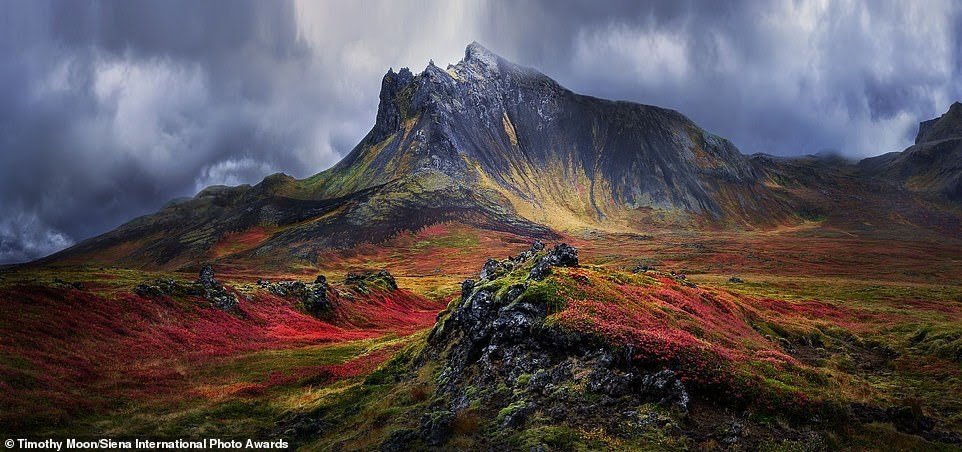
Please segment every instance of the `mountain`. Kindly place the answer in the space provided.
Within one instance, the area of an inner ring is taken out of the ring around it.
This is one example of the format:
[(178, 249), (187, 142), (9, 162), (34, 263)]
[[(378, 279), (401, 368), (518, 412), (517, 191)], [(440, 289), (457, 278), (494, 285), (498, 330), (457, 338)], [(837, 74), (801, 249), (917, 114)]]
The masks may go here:
[(631, 231), (658, 221), (731, 225), (770, 224), (792, 216), (791, 210), (770, 193), (747, 157), (730, 142), (705, 131), (677, 111), (652, 106), (605, 100), (577, 94), (537, 71), (509, 62), (473, 42), (460, 62), (443, 70), (432, 63), (416, 76), (409, 69), (389, 70), (383, 79), (376, 121), (369, 133), (342, 161), (325, 171), (301, 181), (280, 173), (268, 177), (255, 186), (209, 187), (190, 200), (172, 202), (155, 214), (141, 217), (52, 257), (49, 261), (109, 261), (137, 267), (176, 268), (221, 255), (217, 248), (228, 237), (243, 235), (230, 251), (254, 258), (277, 258), (279, 248), (283, 255), (310, 261), (322, 250), (380, 241), (397, 233), (447, 221), (548, 239), (559, 231), (586, 230)]
[(285, 266), (293, 259), (314, 263), (325, 250), (350, 248), (364, 242), (378, 243), (403, 231), (415, 231), (437, 223), (450, 222), (548, 240), (566, 233), (592, 231), (634, 233), (660, 228), (753, 229), (815, 221), (848, 229), (884, 224), (945, 231), (959, 228), (958, 203), (962, 198), (962, 104), (957, 103), (942, 117), (921, 123), (916, 144), (905, 151), (854, 162), (822, 156), (795, 158), (742, 155), (731, 142), (705, 131), (677, 111), (647, 105), (600, 99), (572, 92), (536, 70), (511, 63), (473, 42), (460, 62), (442, 69), (430, 62), (422, 73), (389, 70), (383, 77), (375, 125), (345, 158), (329, 169), (301, 181), (283, 174), (271, 175), (255, 186), (209, 187), (190, 200), (172, 202), (155, 214), (142, 217), (53, 256), (44, 262), (112, 262), (140, 268), (177, 268), (194, 266), (198, 261), (228, 258)]
[(421, 173), (440, 173), (458, 180), (459, 186), (490, 188), (510, 200), (513, 207), (526, 218), (553, 226), (596, 225), (640, 207), (703, 214), (713, 218), (742, 216), (767, 195), (747, 158), (725, 139), (706, 132), (677, 111), (626, 102), (616, 102), (575, 94), (537, 71), (510, 63), (474, 42), (467, 47), (463, 61), (444, 70), (431, 63), (421, 74), (413, 75), (409, 70), (389, 71), (383, 80), (377, 123), (369, 134), (340, 164), (310, 179), (324, 197), (338, 196)]
[(886, 154), (860, 162), (860, 166), (869, 176), (890, 180), (911, 191), (941, 195), (956, 203), (962, 202), (962, 103), (956, 102), (941, 117), (921, 122), (914, 145), (901, 152)]

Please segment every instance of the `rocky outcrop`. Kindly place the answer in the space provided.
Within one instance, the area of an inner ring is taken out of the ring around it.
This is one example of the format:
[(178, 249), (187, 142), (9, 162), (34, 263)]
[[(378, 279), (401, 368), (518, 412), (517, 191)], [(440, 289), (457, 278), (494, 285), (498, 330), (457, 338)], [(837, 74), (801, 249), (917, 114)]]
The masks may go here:
[(920, 123), (918, 132), (915, 141), (916, 144), (947, 139), (962, 138), (962, 103), (958, 102), (954, 102), (946, 113), (938, 118), (931, 119)]
[(916, 144), (901, 152), (884, 154), (862, 160), (858, 165), (863, 173), (886, 183), (896, 183), (902, 188), (910, 191), (935, 194), (957, 203), (962, 203), (962, 103), (956, 102), (940, 117), (920, 123)]
[(427, 346), (421, 354), (421, 362), (441, 362), (436, 392), (429, 412), (422, 417), (419, 429), (398, 431), (384, 443), (382, 450), (396, 450), (402, 443), (419, 440), (432, 447), (442, 447), (450, 434), (452, 421), (458, 413), (471, 407), (492, 413), (499, 428), (522, 429), (534, 412), (577, 425), (581, 419), (604, 423), (626, 421), (618, 413), (629, 413), (641, 403), (657, 403), (683, 414), (687, 412), (689, 396), (684, 384), (671, 369), (643, 367), (632, 362), (628, 355), (596, 339), (554, 327), (545, 319), (558, 308), (557, 300), (546, 294), (553, 268), (578, 266), (577, 249), (562, 243), (548, 250), (539, 242), (517, 256), (502, 260), (488, 259), (477, 280), (463, 281), (461, 297), (430, 333)]
[(529, 273), (528, 279), (538, 280), (542, 280), (549, 274), (551, 267), (559, 266), (566, 267), (577, 267), (579, 263), (576, 249), (562, 242), (554, 248), (551, 252), (539, 258)]
[(306, 283), (299, 281), (288, 280), (273, 282), (266, 280), (258, 280), (257, 284), (272, 294), (279, 297), (297, 300), (306, 311), (312, 314), (317, 315), (328, 312), (334, 308), (331, 299), (328, 295), (329, 286), (325, 276), (319, 274), (314, 282)]
[(238, 300), (236, 296), (228, 290), (214, 278), (214, 270), (210, 264), (205, 264), (200, 271), (198, 279), (195, 284), (200, 286), (203, 298), (211, 302), (214, 307), (226, 311), (234, 310), (238, 308)]
[(396, 290), (398, 287), (395, 279), (391, 273), (386, 270), (381, 270), (374, 272), (349, 272), (344, 280), (344, 284), (354, 289), (365, 293), (371, 289), (390, 290)]
[(239, 304), (237, 296), (214, 278), (214, 270), (210, 264), (205, 264), (201, 269), (197, 280), (192, 282), (186, 282), (173, 279), (157, 279), (153, 281), (140, 283), (132, 291), (140, 297), (186, 297), (190, 296), (199, 297), (209, 301), (213, 307), (226, 311), (235, 311), (239, 309)]

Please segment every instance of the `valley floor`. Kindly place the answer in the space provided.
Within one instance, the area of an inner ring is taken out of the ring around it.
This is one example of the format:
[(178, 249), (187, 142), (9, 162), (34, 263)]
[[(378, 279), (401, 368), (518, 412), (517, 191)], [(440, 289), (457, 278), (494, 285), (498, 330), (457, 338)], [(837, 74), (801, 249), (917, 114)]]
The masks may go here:
[[(402, 379), (391, 375), (396, 356), (419, 348), (439, 312), (460, 295), (462, 279), (475, 278), (486, 258), (512, 256), (530, 245), (527, 238), (447, 223), (397, 237), (386, 243), (320, 255), (317, 265), (271, 270), (228, 256), (214, 263), (218, 280), (241, 294), (241, 313), (224, 313), (193, 299), (146, 299), (131, 292), (138, 283), (157, 278), (194, 279), (194, 273), (140, 271), (94, 266), (14, 268), (0, 275), (0, 436), (287, 438), (307, 449), (376, 448), (404, 418), (420, 414), (435, 388), (430, 366), (421, 367), (422, 374)], [(959, 449), (962, 431), (962, 246), (959, 238), (897, 234), (885, 236), (822, 229), (814, 225), (767, 232), (653, 231), (646, 235), (572, 234), (562, 239), (578, 248), (588, 276), (565, 272), (566, 277), (617, 278), (646, 274), (682, 291), (736, 299), (765, 315), (764, 339), (818, 376), (817, 390), (853, 409), (909, 409), (915, 418), (934, 421), (932, 429), (900, 424), (898, 419), (870, 414), (839, 425), (798, 428), (776, 414), (735, 412), (696, 399), (686, 420), (659, 433), (625, 439), (614, 432), (582, 430), (573, 425), (534, 424), (502, 442), (521, 449), (540, 444), (560, 449), (725, 447), (890, 449)], [(325, 319), (307, 314), (291, 301), (260, 290), (257, 279), (309, 281), (319, 272), (336, 282), (358, 269), (388, 269), (398, 281), (399, 292), (344, 292), (338, 315)], [(466, 416), (457, 420), (449, 446), (471, 448), (493, 427), (494, 419)], [(740, 421), (752, 426), (728, 444), (729, 430)], [(773, 378), (795, 390), (808, 390), (809, 383)], [(807, 444), (799, 430), (818, 430), (819, 442)]]

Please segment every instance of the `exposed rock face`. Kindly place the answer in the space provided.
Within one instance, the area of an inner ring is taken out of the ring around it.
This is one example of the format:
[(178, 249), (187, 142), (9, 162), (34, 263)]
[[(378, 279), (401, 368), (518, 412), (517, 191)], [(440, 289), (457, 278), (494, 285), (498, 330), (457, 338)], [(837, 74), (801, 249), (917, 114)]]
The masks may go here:
[(955, 102), (946, 113), (940, 117), (920, 123), (916, 144), (899, 153), (891, 153), (863, 160), (858, 164), (864, 173), (887, 182), (894, 182), (911, 191), (930, 193), (941, 195), (957, 203), (962, 203), (962, 103)]
[[(486, 407), (498, 413), (497, 422), (504, 428), (523, 428), (528, 418), (535, 412), (576, 423), (578, 418), (596, 416), (603, 411), (610, 422), (623, 422), (617, 415), (646, 402), (662, 403), (685, 414), (689, 400), (685, 386), (671, 370), (637, 367), (624, 355), (596, 340), (553, 327), (545, 321), (551, 310), (551, 302), (539, 294), (552, 267), (578, 265), (576, 249), (563, 243), (546, 252), (543, 244), (537, 243), (527, 251), (502, 261), (488, 260), (478, 281), (465, 280), (460, 301), (430, 334), (422, 359), (438, 360), (442, 363), (435, 400), (448, 401), (434, 404), (422, 420), (420, 429), (398, 432), (385, 443), (382, 450), (395, 450), (402, 440), (420, 439), (434, 447), (442, 447), (449, 436), (454, 414), (470, 406)], [(540, 278), (527, 277), (537, 267)], [(587, 388), (589, 395), (577, 388)]]
[(921, 122), (915, 142), (916, 144), (947, 139), (962, 138), (962, 103), (958, 102), (954, 102), (946, 113), (937, 118)]
[(530, 279), (541, 280), (550, 273), (550, 268), (555, 266), (570, 267), (578, 267), (578, 259), (577, 250), (565, 243), (561, 243), (554, 248), (550, 253), (540, 258), (531, 270), (529, 274)]
[[(384, 75), (377, 123), (369, 136), (326, 176), (325, 189), (341, 194), (409, 177), (411, 172), (440, 172), (468, 187), (476, 186), (484, 179), (492, 180), (504, 194), (520, 197), (519, 202), (544, 207), (562, 200), (557, 207), (600, 220), (622, 208), (653, 207), (727, 216), (727, 202), (716, 189), (724, 185), (749, 197), (766, 195), (746, 157), (726, 140), (706, 132), (676, 111), (626, 102), (614, 102), (575, 94), (537, 71), (511, 63), (474, 42), (466, 48), (464, 60), (443, 70), (431, 63), (421, 74), (413, 75), (406, 69)], [(346, 181), (338, 173), (360, 170), (362, 175)], [(582, 193), (571, 190), (572, 182), (585, 185)], [(590, 206), (586, 211), (574, 206)]]

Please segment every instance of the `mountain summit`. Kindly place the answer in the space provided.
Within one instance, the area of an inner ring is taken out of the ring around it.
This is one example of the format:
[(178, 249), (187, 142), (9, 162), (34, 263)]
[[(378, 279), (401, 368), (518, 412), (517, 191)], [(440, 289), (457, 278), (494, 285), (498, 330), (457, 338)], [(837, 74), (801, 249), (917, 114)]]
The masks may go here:
[(954, 102), (946, 113), (937, 118), (921, 122), (916, 139), (916, 144), (947, 139), (962, 138), (962, 103), (958, 102)]
[(946, 113), (937, 118), (921, 122), (916, 139), (916, 144), (899, 153), (891, 153), (867, 159), (860, 163), (868, 174), (887, 181), (894, 182), (911, 191), (938, 194), (956, 203), (962, 203), (962, 103), (954, 102)]
[(338, 165), (314, 178), (323, 197), (338, 196), (416, 175), (420, 172), (441, 173), (457, 181), (459, 187), (491, 189), (508, 199), (516, 211), (530, 220), (558, 227), (577, 224), (594, 226), (642, 207), (719, 218), (744, 216), (746, 207), (767, 196), (748, 160), (727, 140), (706, 132), (677, 111), (626, 102), (613, 102), (574, 93), (537, 71), (511, 63), (475, 42), (467, 46), (463, 60), (442, 70), (432, 63), (417, 76), (406, 69), (384, 75), (376, 124), (362, 142)]
[(208, 256), (227, 235), (258, 228), (259, 239), (243, 250), (246, 256), (277, 255), (271, 250), (284, 249), (301, 259), (312, 260), (321, 249), (350, 247), (359, 242), (380, 241), (396, 233), (446, 221), (457, 221), (479, 227), (538, 237), (550, 237), (557, 231), (588, 230), (631, 231), (652, 222), (734, 224), (774, 223), (791, 215), (790, 210), (769, 191), (746, 156), (727, 140), (707, 132), (675, 110), (627, 102), (605, 100), (574, 93), (538, 71), (512, 63), (476, 43), (469, 44), (461, 61), (444, 69), (431, 63), (418, 75), (405, 68), (384, 74), (376, 122), (370, 131), (344, 159), (330, 169), (301, 181), (279, 173), (254, 186), (212, 187), (202, 191), (193, 200), (170, 204), (158, 213), (132, 221), (114, 231), (80, 244), (57, 257), (85, 255), (109, 249), (131, 264), (177, 266)]

